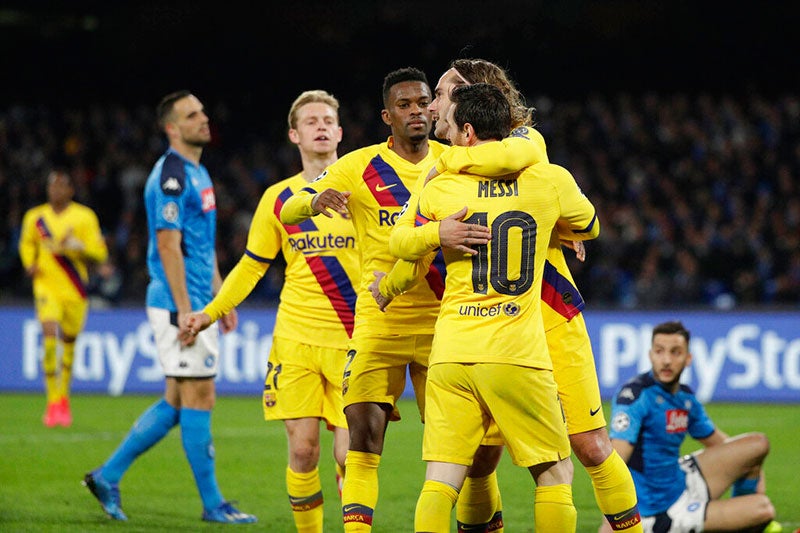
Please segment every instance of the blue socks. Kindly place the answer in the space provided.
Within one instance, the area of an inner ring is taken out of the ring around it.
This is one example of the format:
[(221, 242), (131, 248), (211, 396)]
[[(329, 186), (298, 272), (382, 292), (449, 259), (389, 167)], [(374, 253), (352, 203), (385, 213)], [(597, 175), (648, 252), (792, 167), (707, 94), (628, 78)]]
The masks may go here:
[(732, 486), (731, 497), (741, 496), (755, 493), (759, 479), (758, 477), (752, 478), (743, 478), (736, 479)]
[(183, 408), (180, 412), (180, 421), (183, 447), (194, 475), (197, 487), (205, 509), (211, 510), (216, 508), (224, 501), (217, 484), (215, 474), (214, 448), (212, 441), (210, 428), (211, 412), (200, 410)]
[(162, 439), (179, 421), (179, 412), (162, 398), (142, 414), (134, 424), (126, 438), (103, 466), (101, 472), (102, 478), (112, 484), (118, 483), (121, 478), (136, 458)]

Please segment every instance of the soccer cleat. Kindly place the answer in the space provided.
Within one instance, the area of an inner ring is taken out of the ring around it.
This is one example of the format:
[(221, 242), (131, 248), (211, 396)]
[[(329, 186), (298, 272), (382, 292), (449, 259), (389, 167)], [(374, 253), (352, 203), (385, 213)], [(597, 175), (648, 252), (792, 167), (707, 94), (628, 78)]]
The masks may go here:
[(48, 403), (44, 414), (42, 419), (45, 426), (50, 428), (54, 427), (59, 424), (58, 408), (60, 404), (57, 402), (52, 403)]
[(121, 499), (119, 489), (117, 484), (111, 484), (103, 480), (98, 469), (85, 475), (82, 484), (87, 487), (99, 502), (107, 515), (114, 520), (126, 521), (127, 517), (121, 508)]
[(56, 422), (60, 425), (64, 427), (70, 427), (72, 424), (72, 418), (69, 400), (68, 398), (64, 397), (56, 405)]
[(778, 522), (773, 520), (764, 528), (763, 533), (781, 533), (783, 530), (782, 525)]
[(204, 509), (202, 517), (204, 521), (233, 524), (252, 523), (257, 522), (257, 517), (253, 515), (241, 512), (233, 506), (231, 502), (224, 502), (213, 510)]

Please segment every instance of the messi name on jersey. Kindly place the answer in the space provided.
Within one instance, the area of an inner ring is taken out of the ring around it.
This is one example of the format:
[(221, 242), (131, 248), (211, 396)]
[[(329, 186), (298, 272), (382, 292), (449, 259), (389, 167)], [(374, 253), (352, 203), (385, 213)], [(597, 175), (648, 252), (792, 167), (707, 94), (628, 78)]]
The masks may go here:
[(478, 182), (478, 189), (477, 194), (478, 198), (497, 198), (515, 196), (519, 196), (518, 180), (486, 180)]

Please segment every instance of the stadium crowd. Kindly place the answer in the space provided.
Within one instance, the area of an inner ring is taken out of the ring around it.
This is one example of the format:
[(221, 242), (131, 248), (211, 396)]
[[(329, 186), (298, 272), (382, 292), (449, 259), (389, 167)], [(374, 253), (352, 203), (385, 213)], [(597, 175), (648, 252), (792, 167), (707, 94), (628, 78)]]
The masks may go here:
[[(570, 262), (577, 284), (592, 307), (650, 308), (670, 306), (732, 308), (759, 305), (796, 306), (800, 298), (800, 99), (795, 96), (650, 94), (591, 95), (583, 101), (561, 101), (542, 96), (528, 101), (537, 108), (537, 125), (546, 140), (551, 161), (568, 167), (598, 210), (602, 225), (601, 238), (588, 244), (587, 263)], [(45, 177), (51, 165), (63, 166), (74, 176), (77, 200), (96, 210), (110, 250), (110, 264), (94, 275), (91, 290), (97, 300), (111, 305), (140, 304), (148, 281), (145, 260), (147, 233), (141, 192), (150, 167), (166, 148), (155, 122), (152, 106), (98, 106), (71, 109), (19, 105), (0, 111), (0, 265), (0, 302), (27, 301), (31, 292), (16, 252), (24, 210), (45, 200)], [(243, 251), (251, 218), (264, 188), (300, 170), (298, 151), (286, 140), (286, 121), (257, 126), (247, 122), (232, 101), (209, 105), (213, 140), (202, 158), (215, 181), (218, 213), (218, 260), (223, 276), (235, 265)], [(373, 105), (341, 98), (344, 138), (338, 154), (385, 139), (388, 133)], [(247, 301), (263, 305), (275, 304), (283, 279), (282, 268), (271, 268)]]

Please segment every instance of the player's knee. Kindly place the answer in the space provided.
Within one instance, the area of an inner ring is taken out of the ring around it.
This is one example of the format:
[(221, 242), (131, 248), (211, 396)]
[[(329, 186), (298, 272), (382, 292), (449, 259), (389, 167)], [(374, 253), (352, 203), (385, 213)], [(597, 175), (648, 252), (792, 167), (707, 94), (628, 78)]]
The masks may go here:
[(296, 471), (305, 472), (313, 470), (317, 465), (319, 461), (320, 447), (311, 443), (301, 443), (293, 446), (290, 452), (292, 466), (299, 469)]
[(766, 523), (775, 519), (776, 513), (773, 504), (767, 496), (762, 494), (753, 495), (755, 500), (754, 511), (755, 515), (754, 522), (758, 524)]
[(473, 459), (473, 463), (470, 467), (467, 476), (475, 478), (479, 478), (487, 476), (494, 472), (502, 456), (503, 446), (480, 446)]
[(599, 429), (569, 436), (570, 440), (570, 444), (576, 456), (584, 467), (600, 466), (609, 456), (613, 450), (610, 440), (604, 427)]

